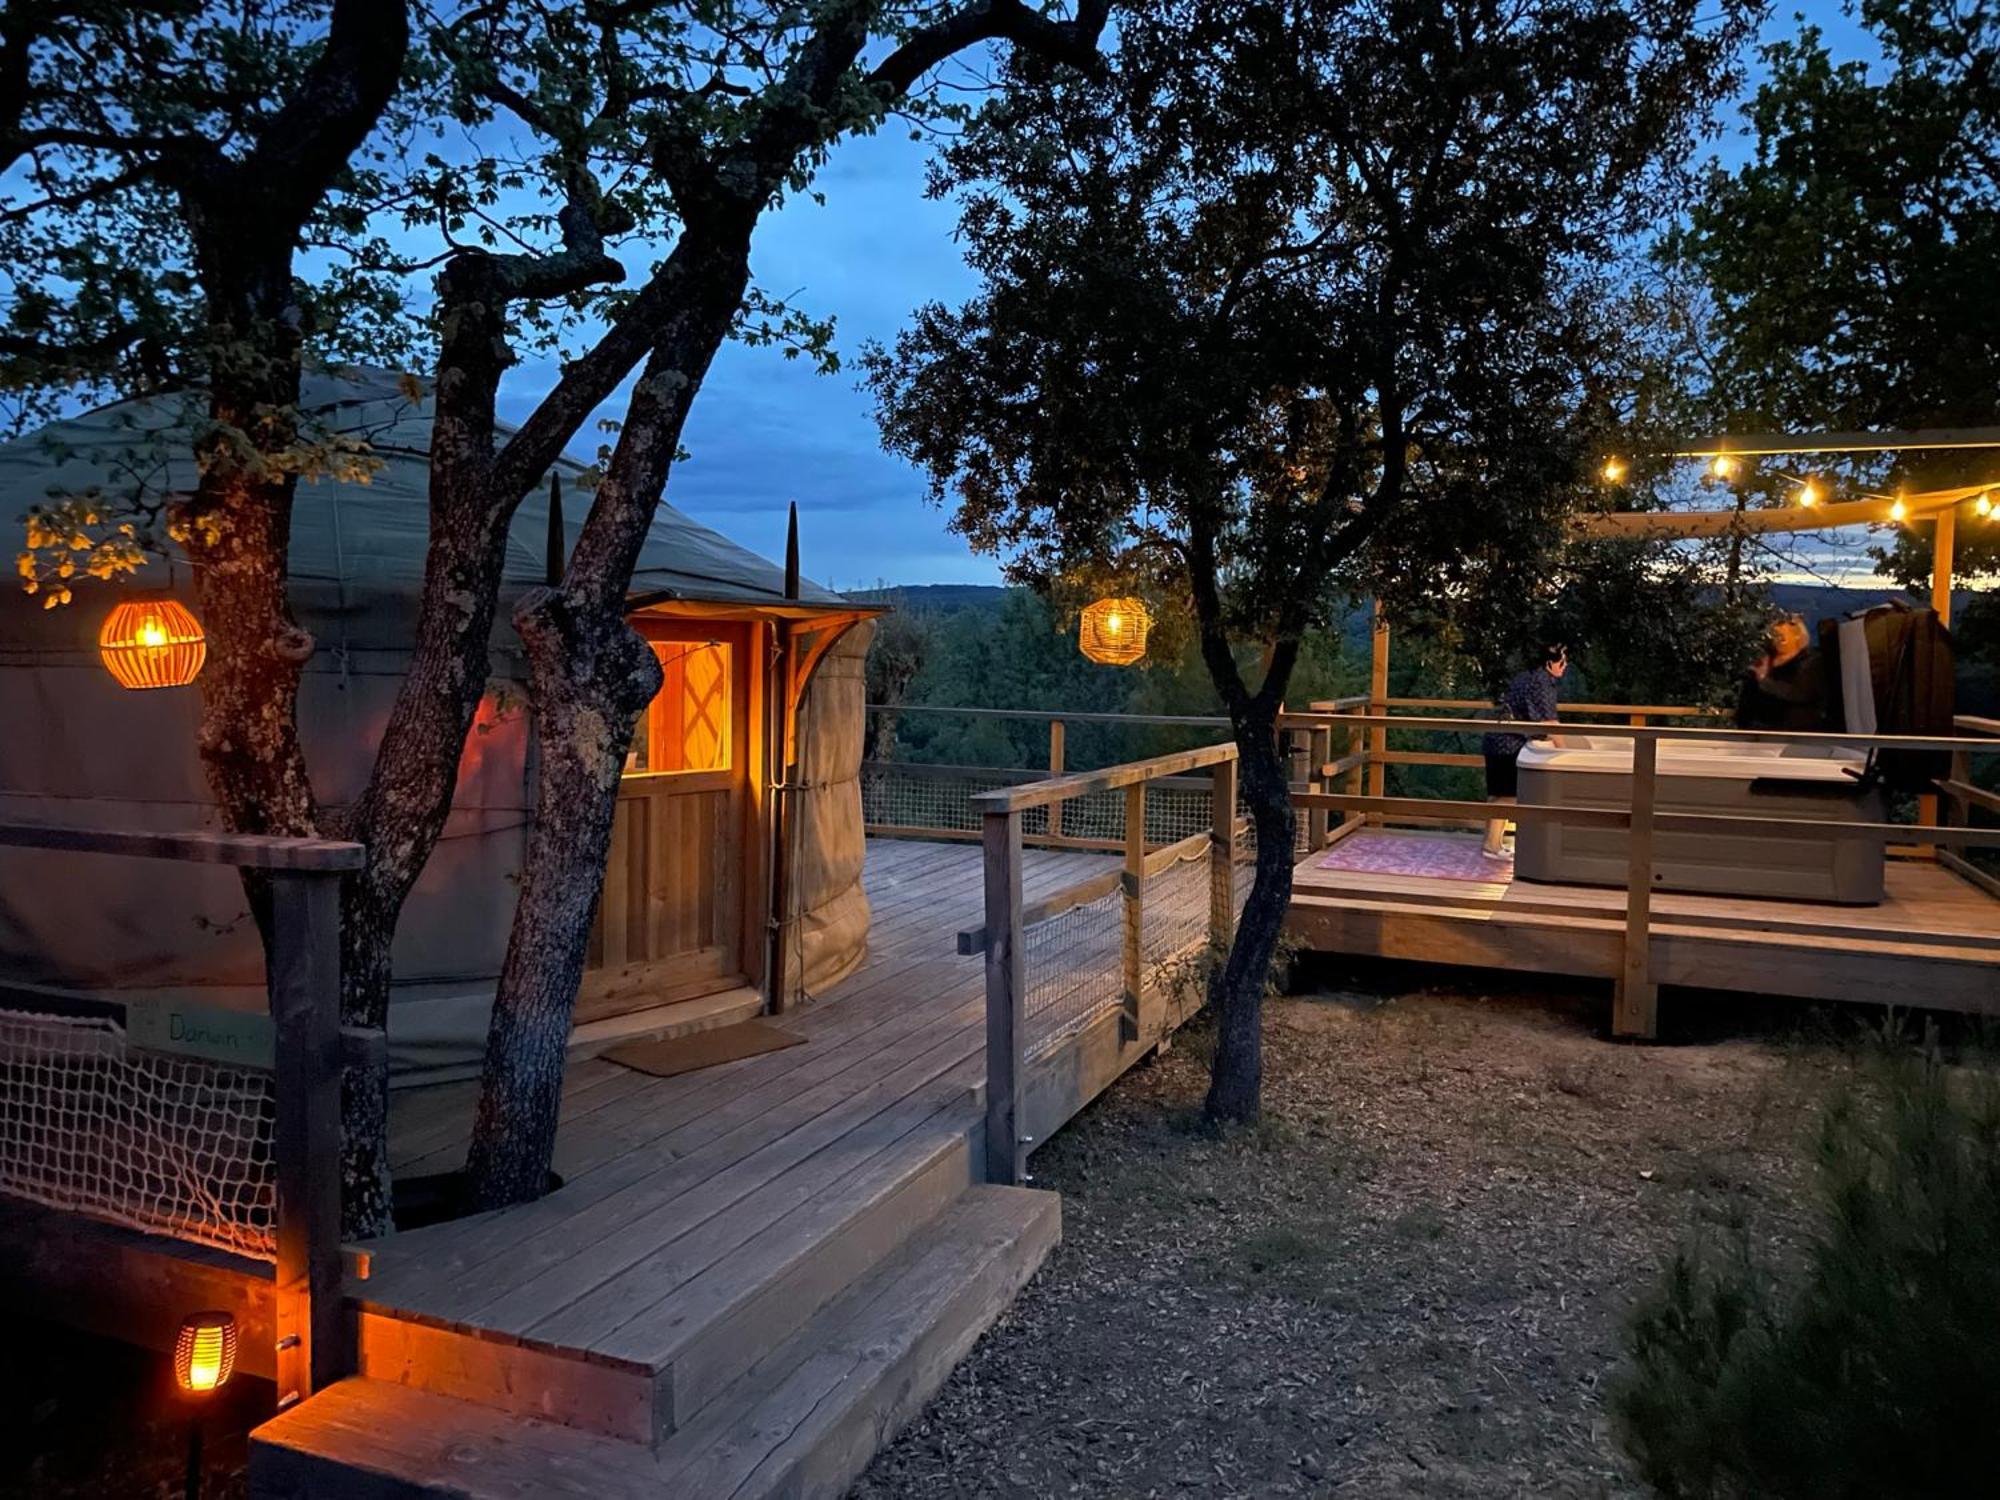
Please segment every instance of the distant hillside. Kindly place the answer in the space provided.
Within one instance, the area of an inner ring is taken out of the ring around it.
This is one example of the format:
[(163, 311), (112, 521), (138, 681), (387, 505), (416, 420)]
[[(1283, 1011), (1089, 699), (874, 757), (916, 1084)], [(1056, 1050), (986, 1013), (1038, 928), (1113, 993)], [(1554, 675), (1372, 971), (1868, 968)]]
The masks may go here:
[[(916, 584), (866, 590), (847, 590), (849, 597), (933, 616), (948, 616), (966, 612), (997, 614), (1010, 590), (1006, 586), (966, 584)], [(1921, 602), (1892, 587), (1843, 587), (1830, 585), (1781, 583), (1771, 586), (1770, 593), (1774, 606), (1801, 615), (1812, 625), (1822, 619), (1872, 607), (1898, 597), (1910, 602)], [(1367, 640), (1367, 609), (1356, 610), (1343, 633), (1351, 639)], [(1969, 598), (1969, 591), (1959, 591), (1954, 604), (1961, 610)]]
[(901, 610), (936, 616), (946, 616), (968, 611), (997, 614), (1010, 590), (1007, 586), (967, 584), (918, 584), (843, 591), (849, 598), (862, 602), (884, 603)]

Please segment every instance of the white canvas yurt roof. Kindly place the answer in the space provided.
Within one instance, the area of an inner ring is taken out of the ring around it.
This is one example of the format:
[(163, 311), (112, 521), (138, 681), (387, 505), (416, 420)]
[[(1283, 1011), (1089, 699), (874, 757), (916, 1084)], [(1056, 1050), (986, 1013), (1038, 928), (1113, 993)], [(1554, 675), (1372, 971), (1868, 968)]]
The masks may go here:
[[(339, 610), (343, 594), (349, 609), (388, 597), (414, 598), (422, 580), (428, 536), (428, 458), (432, 412), (428, 382), (384, 370), (349, 367), (306, 374), (300, 408), (325, 437), (362, 441), (376, 466), (367, 483), (302, 480), (297, 491), (290, 558), (296, 606), (310, 614), (315, 604)], [(193, 436), (204, 415), (199, 393), (169, 393), (111, 404), (0, 446), (0, 514), (11, 520), (54, 498), (102, 493), (112, 502), (141, 496), (152, 502), (193, 492)], [(771, 606), (784, 600), (781, 567), (662, 502), (632, 580), (634, 597)], [(549, 495), (540, 486), (522, 502), (510, 529), (504, 577), (510, 594), (544, 581)], [(584, 464), (566, 456), (551, 467), (565, 487), (565, 549), (573, 546), (589, 504)], [(798, 604), (847, 608), (838, 594), (805, 582)], [(401, 632), (381, 645), (401, 644)], [(502, 440), (515, 430), (502, 423)]]
[[(369, 483), (301, 482), (295, 505), (290, 591), (295, 617), (317, 642), (300, 687), (299, 723), (318, 800), (335, 813), (362, 790), (406, 664), (427, 546), (428, 390), (390, 372), (354, 369), (308, 375), (302, 405), (326, 433), (364, 438), (379, 464)], [(196, 745), (198, 690), (125, 691), (100, 666), (96, 634), (113, 601), (134, 584), (165, 585), (169, 569), (154, 563), (138, 581), (79, 583), (72, 605), (48, 611), (18, 588), (0, 588), (0, 818), (176, 831), (216, 824)], [(0, 985), (35, 995), (191, 997), (262, 1006), (262, 953), (234, 871), (38, 851), (0, 850)], [(477, 1064), (508, 928), (531, 807), (523, 694), (489, 693), (462, 758), (450, 822), (399, 924), (389, 1034), (392, 1069), (401, 1082), (464, 1075)], [(13, 525), (30, 507), (68, 494), (158, 500), (191, 490), (199, 396), (165, 395), (110, 405), (0, 446), (0, 520)], [(632, 597), (758, 608), (785, 604), (781, 568), (662, 503), (639, 561)], [(523, 681), (526, 666), (509, 617), (513, 599), (546, 579), (547, 487), (528, 496), (512, 523), (502, 597), (491, 640), (491, 677), (501, 687)], [(565, 530), (572, 546), (588, 507), (583, 465), (565, 458), (554, 467), (564, 483)], [(790, 609), (850, 609), (837, 594), (807, 583)], [(192, 603), (185, 564), (174, 569), (175, 590)], [(859, 744), (858, 698), (853, 723), (832, 731)]]

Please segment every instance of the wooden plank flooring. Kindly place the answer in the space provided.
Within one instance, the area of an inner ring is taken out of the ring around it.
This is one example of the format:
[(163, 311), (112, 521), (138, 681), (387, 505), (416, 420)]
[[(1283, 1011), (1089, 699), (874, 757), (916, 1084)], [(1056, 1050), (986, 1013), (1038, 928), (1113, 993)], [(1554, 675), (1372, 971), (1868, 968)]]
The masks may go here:
[[(1654, 971), (1662, 982), (1707, 988), (1984, 1011), (2000, 1010), (2000, 901), (1934, 862), (1893, 860), (1887, 865), (1885, 902), (1868, 907), (1657, 892), (1652, 895)], [(1623, 941), (1625, 894), (1622, 889), (1545, 884), (1511, 879), (1475, 881), (1318, 868), (1321, 856), (1312, 854), (1295, 869), (1291, 929), (1308, 946), (1327, 951), (1599, 977), (1615, 975)], [(1473, 840), (1478, 835), (1394, 830), (1397, 838)]]
[[(961, 1139), (979, 1120), (972, 1093), (983, 1076), (983, 972), (981, 959), (956, 955), (955, 934), (982, 920), (982, 875), (978, 848), (877, 839), (869, 847), (864, 876), (874, 915), (868, 960), (828, 996), (781, 1019), (808, 1038), (806, 1045), (663, 1080), (594, 1058), (574, 1061), (568, 1071), (555, 1164), (565, 1186), (535, 1204), (397, 1235), (372, 1246), (371, 1275), (354, 1290), (364, 1308), (658, 1369), (677, 1357), (709, 1316), (749, 1292), (783, 1244), (808, 1241), (852, 1196), (893, 1181), (942, 1139)], [(399, 1173), (446, 1170), (462, 1161), (474, 1090), (469, 1084), (397, 1094), (392, 1113), (393, 1156)], [(1106, 855), (1032, 850), (1025, 868), (1026, 898), (1036, 900), (1108, 866)]]

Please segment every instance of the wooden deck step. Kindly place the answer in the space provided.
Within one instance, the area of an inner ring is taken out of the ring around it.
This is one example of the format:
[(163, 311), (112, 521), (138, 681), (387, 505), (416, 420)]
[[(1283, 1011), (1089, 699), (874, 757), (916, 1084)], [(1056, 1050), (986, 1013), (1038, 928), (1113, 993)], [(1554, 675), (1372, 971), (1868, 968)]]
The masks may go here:
[(856, 1163), (813, 1193), (805, 1175), (806, 1195), (769, 1193), (775, 1213), (768, 1220), (721, 1214), (695, 1233), (668, 1241), (625, 1283), (624, 1313), (652, 1313), (645, 1327), (660, 1334), (629, 1357), (581, 1333), (511, 1336), (480, 1325), (427, 1320), (362, 1301), (356, 1312), (358, 1367), (362, 1375), (626, 1440), (651, 1445), (677, 1429), (728, 1385), (961, 1195), (974, 1178), (964, 1086), (946, 1083), (927, 1106), (914, 1099), (880, 1117), (872, 1143), (864, 1130), (838, 1144)]
[(251, 1494), (259, 1500), (296, 1500), (338, 1494), (345, 1500), (519, 1500), (539, 1496), (616, 1500), (640, 1496), (717, 1500), (840, 1497), (876, 1451), (929, 1399), (955, 1364), (1040, 1265), (1060, 1236), (1057, 1195), (1026, 1189), (980, 1186), (971, 1189), (739, 1378), (693, 1422), (656, 1447), (629, 1443), (377, 1380), (352, 1377), (267, 1423), (251, 1436)]

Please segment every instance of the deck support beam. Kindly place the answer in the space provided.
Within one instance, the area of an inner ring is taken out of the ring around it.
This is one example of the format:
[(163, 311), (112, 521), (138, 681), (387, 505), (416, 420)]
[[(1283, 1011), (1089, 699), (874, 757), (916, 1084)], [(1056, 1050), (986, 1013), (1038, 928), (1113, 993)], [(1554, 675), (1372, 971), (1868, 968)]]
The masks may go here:
[(1650, 918), (1653, 877), (1654, 811), (1656, 796), (1657, 740), (1648, 734), (1634, 739), (1628, 859), (1627, 903), (1622, 970), (1614, 991), (1612, 1027), (1614, 1036), (1650, 1039), (1657, 1035), (1657, 988), (1650, 971)]
[(987, 1182), (1018, 1186), (1027, 1180), (1026, 1159), (1031, 1142), (1023, 1135), (1026, 1087), (1024, 1059), (1026, 982), (1022, 914), (1022, 814), (1017, 812), (986, 812), (983, 817), (987, 1085), (985, 1159)]
[(1218, 964), (1233, 941), (1235, 913), (1234, 894), (1234, 857), (1237, 762), (1232, 759), (1216, 763), (1211, 769), (1210, 944)]
[(1146, 783), (1137, 782), (1124, 789), (1124, 863), (1121, 879), (1121, 1043), (1132, 1044), (1143, 1034), (1141, 1011), (1144, 975), (1143, 924), (1144, 890), (1146, 871)]
[(339, 876), (332, 874), (272, 874), (272, 938), (269, 965), (269, 1003), (275, 1029), (275, 1310), (278, 1408), (282, 1410), (338, 1379), (349, 1365), (343, 1343), (340, 1175), (334, 1168), (340, 1159)]

